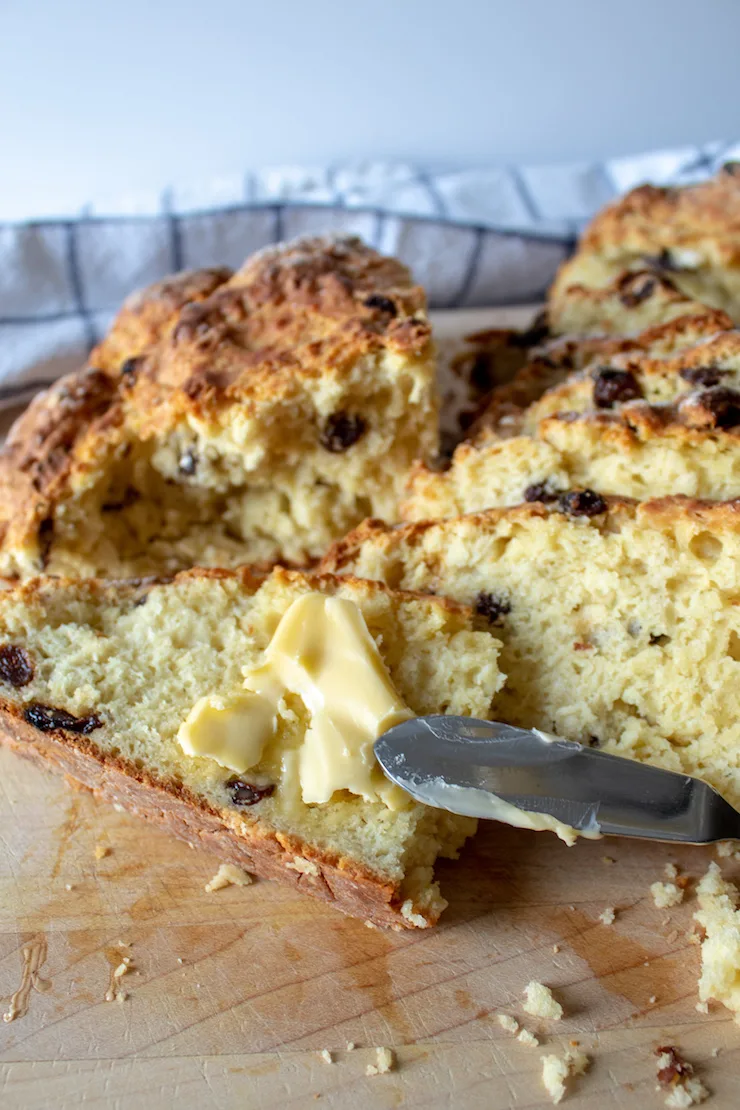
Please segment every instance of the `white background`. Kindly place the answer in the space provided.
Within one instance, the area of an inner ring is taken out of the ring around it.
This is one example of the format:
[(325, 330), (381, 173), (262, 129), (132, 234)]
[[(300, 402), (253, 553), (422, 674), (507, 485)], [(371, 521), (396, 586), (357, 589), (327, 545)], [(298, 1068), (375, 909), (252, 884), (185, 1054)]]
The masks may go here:
[(414, 160), (433, 168), (582, 159), (740, 135), (740, 2), (733, 0), (491, 0), (261, 0), (0, 0), (0, 219), (78, 210), (88, 198), (160, 188), (171, 181), (204, 180), (262, 165), (372, 159)]

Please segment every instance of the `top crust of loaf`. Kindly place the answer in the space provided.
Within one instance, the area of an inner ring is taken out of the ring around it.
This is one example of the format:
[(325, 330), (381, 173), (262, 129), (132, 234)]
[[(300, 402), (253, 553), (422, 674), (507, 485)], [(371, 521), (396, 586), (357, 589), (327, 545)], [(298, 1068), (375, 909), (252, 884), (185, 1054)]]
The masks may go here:
[(126, 299), (107, 336), (91, 352), (89, 365), (112, 375), (117, 375), (123, 362), (130, 358), (137, 358), (172, 330), (182, 310), (187, 304), (198, 303), (206, 299), (234, 275), (229, 268), (222, 267), (180, 272), (170, 276), (141, 290), (137, 290)]
[(637, 187), (601, 211), (588, 227), (581, 241), (580, 250), (610, 254), (616, 249), (637, 253), (674, 248), (700, 248), (704, 253), (711, 245), (712, 261), (730, 266), (740, 262), (740, 166), (731, 162), (713, 178), (698, 184), (680, 187), (660, 187), (648, 184)]

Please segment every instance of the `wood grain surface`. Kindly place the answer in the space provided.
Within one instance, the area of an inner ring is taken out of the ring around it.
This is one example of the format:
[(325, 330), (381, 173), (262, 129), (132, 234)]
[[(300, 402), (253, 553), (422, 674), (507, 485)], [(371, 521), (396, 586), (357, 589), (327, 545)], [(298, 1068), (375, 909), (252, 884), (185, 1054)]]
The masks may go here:
[[(665, 1096), (655, 1091), (654, 1047), (666, 1043), (678, 1044), (712, 1092), (711, 1108), (740, 1106), (740, 1029), (719, 1005), (697, 1014), (698, 947), (690, 942), (693, 881), (682, 906), (656, 910), (648, 889), (670, 859), (694, 881), (704, 873), (713, 851), (610, 839), (567, 847), (553, 837), (487, 824), (457, 864), (443, 863), (438, 871), (450, 906), (437, 929), (400, 934), (373, 929), (269, 882), (205, 893), (218, 861), (166, 837), (0, 749), (0, 1009), (6, 1014), (27, 973), (16, 1020), (0, 1023), (0, 1108), (49, 1108), (270, 1107), (393, 1108), (397, 1107), (532, 1108), (552, 1105), (541, 1084), (541, 1057), (577, 1039), (593, 1060), (588, 1074), (572, 1084), (563, 1105), (575, 1108), (662, 1107)], [(564, 1019), (555, 1025), (526, 1017), (521, 1007), (523, 986), (532, 978), (550, 985), (565, 1008)], [(497, 1012), (512, 1014), (542, 1038), (541, 1049), (526, 1048), (498, 1025)], [(397, 1065), (389, 1075), (365, 1076), (378, 1045), (394, 1048)], [(105, 1001), (124, 954), (132, 969), (116, 981), (126, 1000)], [(740, 863), (722, 860), (724, 874), (740, 879)], [(601, 924), (599, 916), (609, 905), (617, 910), (613, 925)], [(468, 313), (458, 327), (481, 326)], [(333, 1052), (333, 1065), (320, 1058), (323, 1048)]]

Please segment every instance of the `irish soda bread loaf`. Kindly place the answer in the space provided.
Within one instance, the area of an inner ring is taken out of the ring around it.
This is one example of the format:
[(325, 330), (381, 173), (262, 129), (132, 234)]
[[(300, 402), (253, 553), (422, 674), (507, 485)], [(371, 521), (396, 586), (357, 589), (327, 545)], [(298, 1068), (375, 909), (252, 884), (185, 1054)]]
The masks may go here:
[(333, 540), (370, 513), (393, 519), (407, 470), (414, 459), (431, 457), (437, 446), (437, 403), (433, 351), (423, 292), (398, 261), (382, 257), (356, 239), (310, 239), (261, 252), (231, 277), (219, 270), (176, 278), (129, 301), (95, 356), (100, 364), (67, 378), (35, 400), (13, 430), (0, 459), (1, 525), (0, 574), (23, 576), (36, 573), (128, 575), (168, 572), (197, 564), (222, 565), (278, 559), (301, 564), (320, 555)]
[(538, 504), (392, 528), (369, 521), (336, 546), (324, 563), (327, 570), (376, 578), (397, 588), (429, 590), (477, 606), (503, 642), (500, 663), (507, 682), (495, 702), (495, 717), (525, 727), (538, 727), (579, 742), (601, 745), (607, 750), (705, 778), (736, 805), (740, 805), (740, 503), (707, 504), (675, 498), (637, 504), (583, 492), (566, 494), (551, 506)]
[(556, 301), (567, 286), (579, 285), (591, 288), (603, 288), (623, 271), (650, 268), (667, 273), (678, 288), (693, 299), (726, 311), (740, 323), (740, 169), (735, 162), (725, 167), (711, 180), (683, 187), (640, 186), (606, 207), (594, 218), (581, 240), (575, 256), (563, 264), (556, 278), (551, 295)]
[[(243, 689), (243, 670), (261, 662), (281, 618), (295, 601), (307, 595), (346, 599), (359, 608), (399, 698), (414, 713), (488, 714), (493, 695), (503, 680), (495, 664), (500, 644), (487, 630), (476, 630), (472, 611), (443, 600), (392, 592), (377, 583), (277, 570), (263, 583), (246, 571), (185, 571), (168, 583), (34, 580), (0, 593), (0, 738), (21, 753), (74, 777), (103, 798), (125, 806), (189, 841), (202, 843), (226, 859), (262, 876), (280, 878), (343, 909), (379, 923), (412, 927), (433, 924), (444, 905), (431, 871), (438, 854), (454, 856), (476, 822), (417, 805), (404, 795), (399, 809), (342, 789), (325, 804), (305, 804), (292, 759), (307, 740), (308, 707), (289, 690), (280, 702), (274, 735), (256, 764), (238, 776), (211, 757), (187, 755), (178, 740), (179, 728), (202, 697), (229, 699)], [(371, 779), (389, 785), (377, 767)]]

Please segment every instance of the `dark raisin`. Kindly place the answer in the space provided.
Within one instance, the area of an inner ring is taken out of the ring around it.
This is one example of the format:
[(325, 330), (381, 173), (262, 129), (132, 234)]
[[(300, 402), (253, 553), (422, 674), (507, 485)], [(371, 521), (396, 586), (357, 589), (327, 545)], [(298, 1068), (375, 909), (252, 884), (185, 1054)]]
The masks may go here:
[(22, 647), (12, 644), (2, 644), (0, 648), (0, 678), (15, 687), (21, 687), (26, 685), (32, 680), (34, 673), (34, 666), (31, 658)]
[(59, 729), (86, 735), (98, 728), (102, 727), (103, 722), (96, 713), (89, 714), (84, 717), (77, 717), (65, 710), (37, 703), (33, 703), (24, 710), (24, 719), (40, 731), (47, 732)]
[(620, 295), (620, 300), (625, 307), (629, 308), (636, 307), (650, 297), (656, 288), (656, 279), (653, 277), (643, 277), (638, 281), (634, 281), (629, 288), (625, 289)]
[(708, 388), (717, 385), (728, 372), (712, 365), (703, 367), (683, 368), (679, 372), (681, 378), (691, 384)]
[(334, 414), (327, 419), (320, 438), (322, 446), (327, 450), (333, 453), (339, 453), (346, 450), (359, 440), (365, 430), (366, 424), (360, 416), (339, 412)]
[(607, 512), (607, 504), (603, 497), (593, 491), (586, 489), (578, 491), (572, 491), (560, 495), (558, 499), (558, 507), (560, 511), (571, 516), (581, 516), (592, 517)]
[(524, 489), (524, 498), (525, 502), (532, 502), (549, 503), (555, 501), (559, 494), (551, 488), (548, 481), (544, 481), (531, 484)]
[(113, 512), (120, 511), (135, 503), (140, 499), (141, 495), (138, 490), (131, 486), (127, 486), (122, 497), (118, 500), (105, 502), (101, 505), (101, 512)]
[(247, 783), (237, 777), (228, 781), (226, 785), (232, 799), (233, 804), (237, 806), (250, 806), (273, 794), (275, 790), (275, 784), (260, 785)]
[(599, 748), (601, 743), (600, 738), (594, 735), (590, 735), (588, 739), (588, 746), (594, 748)]
[(50, 550), (53, 542), (54, 524), (53, 517), (47, 517), (40, 523), (38, 531), (38, 540), (41, 563), (42, 567), (46, 568), (49, 558)]
[(397, 307), (394, 301), (388, 297), (378, 294), (372, 294), (364, 300), (365, 306), (372, 309), (377, 309), (394, 317), (397, 315)]
[(599, 367), (593, 374), (594, 381), (593, 392), (594, 404), (600, 408), (610, 408), (616, 403), (621, 403), (642, 397), (642, 392), (633, 374), (629, 371), (624, 371), (607, 367)]
[(643, 256), (643, 261), (646, 266), (659, 272), (680, 272), (682, 267), (674, 261), (670, 251), (664, 247), (657, 255), (647, 255)]
[(662, 1063), (664, 1058), (668, 1058), (657, 1073), (658, 1084), (665, 1089), (678, 1086), (682, 1080), (692, 1077), (694, 1073), (693, 1066), (685, 1060), (674, 1046), (659, 1046), (654, 1051), (655, 1055)]
[(711, 414), (715, 428), (731, 428), (740, 425), (740, 393), (732, 389), (720, 387), (715, 387), (701, 393), (697, 397), (697, 404)]
[(141, 363), (141, 359), (132, 357), (127, 359), (120, 365), (120, 375), (124, 380), (125, 386), (130, 386), (134, 384)]
[(197, 454), (190, 448), (185, 451), (181, 456), (178, 463), (178, 468), (180, 472), (186, 475), (191, 475), (195, 474), (197, 467)]
[(489, 624), (494, 625), (502, 623), (501, 618), (511, 612), (511, 603), (505, 599), (489, 592), (482, 591), (477, 595), (474, 603), (476, 612), (487, 620)]

